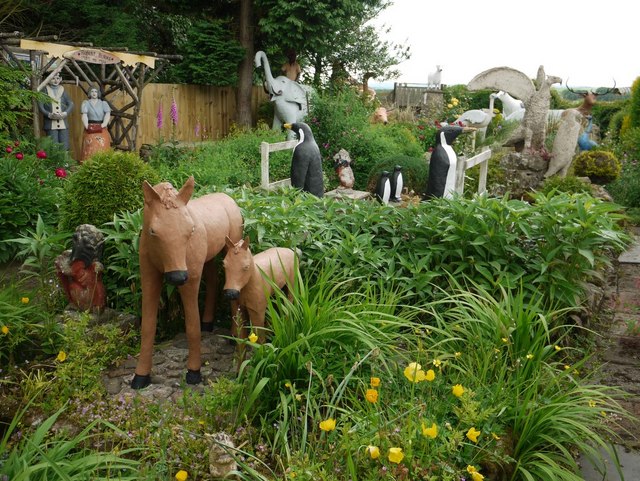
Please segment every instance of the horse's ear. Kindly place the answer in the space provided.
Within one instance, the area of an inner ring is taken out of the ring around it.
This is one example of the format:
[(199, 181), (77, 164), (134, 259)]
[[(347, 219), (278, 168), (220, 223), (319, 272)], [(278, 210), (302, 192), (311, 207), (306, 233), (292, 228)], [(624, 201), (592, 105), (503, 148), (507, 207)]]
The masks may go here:
[(242, 247), (245, 249), (248, 249), (250, 244), (250, 241), (249, 236), (246, 236), (244, 239)]
[(229, 235), (225, 236), (225, 243), (228, 248), (233, 248), (235, 245), (229, 236), (227, 236)]
[(177, 197), (186, 205), (190, 199), (193, 193), (195, 181), (193, 176), (190, 176), (182, 187), (178, 193)]
[(160, 200), (160, 196), (159, 195), (147, 180), (144, 180), (142, 185), (143, 189), (144, 199), (145, 204), (151, 204), (152, 202)]

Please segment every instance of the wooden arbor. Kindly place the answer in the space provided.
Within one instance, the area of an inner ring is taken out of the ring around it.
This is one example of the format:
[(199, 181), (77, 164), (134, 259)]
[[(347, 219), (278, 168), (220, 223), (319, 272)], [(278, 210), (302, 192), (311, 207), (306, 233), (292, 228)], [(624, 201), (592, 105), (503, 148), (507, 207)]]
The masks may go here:
[[(64, 72), (63, 77), (76, 79), (72, 83), (79, 86), (87, 95), (90, 88), (97, 85), (101, 90), (103, 100), (108, 102), (112, 110), (108, 127), (114, 148), (127, 151), (136, 151), (136, 139), (143, 87), (157, 78), (170, 60), (181, 60), (179, 55), (161, 55), (150, 52), (129, 52), (125, 49), (113, 49), (94, 48), (91, 43), (54, 43), (58, 38), (54, 36), (29, 39), (23, 38), (19, 32), (12, 33), (0, 33), (0, 61), (21, 69), (30, 80), (30, 86), (33, 91), (41, 91), (57, 72)], [(33, 104), (34, 131), (37, 136), (41, 135), (40, 117), (37, 105)]]

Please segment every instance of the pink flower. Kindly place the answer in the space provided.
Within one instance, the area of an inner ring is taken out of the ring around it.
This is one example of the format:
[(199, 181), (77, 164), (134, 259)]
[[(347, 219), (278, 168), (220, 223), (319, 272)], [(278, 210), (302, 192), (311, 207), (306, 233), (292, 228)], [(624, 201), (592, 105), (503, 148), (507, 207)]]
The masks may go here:
[(36, 157), (40, 159), (44, 159), (47, 158), (47, 155), (45, 151), (44, 150), (40, 150), (36, 152)]
[(173, 96), (170, 111), (170, 115), (172, 122), (173, 125), (176, 126), (178, 122), (178, 111), (176, 102), (174, 97)]
[(22, 160), (24, 156), (23, 155), (22, 153), (18, 152), (15, 156), (17, 160)]
[(67, 177), (67, 173), (65, 169), (63, 168), (57, 168), (56, 170), (55, 168), (55, 173), (56, 177), (63, 178)]
[(7, 146), (6, 148), (6, 152), (8, 153), (12, 153), (13, 149), (11, 146)]
[(14, 146), (18, 147), (20, 144), (21, 143), (17, 140), (15, 141), (14, 142)]
[(160, 103), (159, 106), (156, 117), (157, 123), (157, 127), (158, 129), (162, 129), (163, 125), (163, 120), (162, 103)]

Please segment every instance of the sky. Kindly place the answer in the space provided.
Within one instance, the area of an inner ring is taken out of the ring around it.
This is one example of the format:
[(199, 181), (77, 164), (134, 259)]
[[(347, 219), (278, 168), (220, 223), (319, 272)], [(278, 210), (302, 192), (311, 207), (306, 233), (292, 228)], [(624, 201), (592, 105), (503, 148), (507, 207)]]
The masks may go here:
[(398, 65), (403, 75), (397, 79), (372, 79), (371, 86), (384, 82), (426, 83), (430, 72), (435, 71), (437, 64), (442, 66), (442, 84), (466, 84), (476, 75), (490, 68), (507, 66), (518, 70), (535, 79), (539, 65), (543, 65), (546, 74), (562, 77), (564, 86), (568, 77), (570, 86), (595, 87), (613, 87), (614, 78), (618, 87), (629, 87), (640, 74), (640, 43), (638, 18), (631, 10), (632, 1), (626, 0), (535, 0), (531, 1), (513, 0), (394, 0), (393, 4), (381, 13), (372, 23), (378, 27), (386, 26), (391, 28), (390, 33), (381, 35), (382, 39), (411, 46), (412, 58)]

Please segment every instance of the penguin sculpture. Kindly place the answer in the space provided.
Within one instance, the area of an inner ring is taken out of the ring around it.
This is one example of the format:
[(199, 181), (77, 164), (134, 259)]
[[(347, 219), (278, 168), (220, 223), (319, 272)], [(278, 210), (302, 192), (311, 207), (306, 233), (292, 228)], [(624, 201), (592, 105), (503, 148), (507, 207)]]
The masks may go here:
[(323, 197), (324, 193), (322, 162), (320, 151), (309, 126), (305, 123), (299, 122), (300, 123), (284, 124), (285, 129), (289, 129), (295, 133), (299, 139), (297, 145), (294, 147), (291, 166), (291, 185), (302, 190), (310, 193), (318, 197)]
[(426, 194), (426, 198), (440, 197), (451, 198), (455, 191), (455, 185), (457, 161), (457, 156), (451, 145), (456, 138), (465, 130), (463, 127), (450, 125), (440, 127), (436, 134), (436, 146), (431, 156)]
[(403, 188), (402, 166), (396, 165), (392, 174), (390, 178), (390, 202), (401, 202), (401, 196)]
[(383, 204), (388, 204), (391, 194), (390, 175), (390, 171), (382, 171), (377, 183), (375, 191), (375, 195), (379, 202)]

